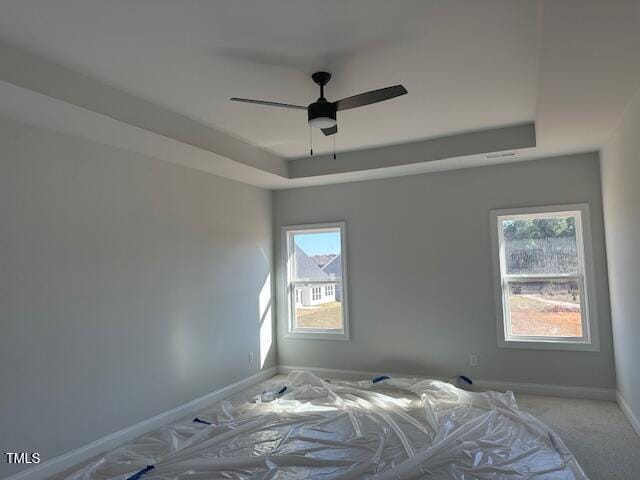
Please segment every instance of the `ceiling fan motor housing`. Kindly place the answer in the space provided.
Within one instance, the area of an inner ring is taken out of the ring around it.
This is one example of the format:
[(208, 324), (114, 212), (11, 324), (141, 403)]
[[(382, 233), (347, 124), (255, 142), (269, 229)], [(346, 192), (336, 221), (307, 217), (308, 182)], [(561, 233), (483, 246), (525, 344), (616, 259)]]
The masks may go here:
[(330, 128), (336, 124), (337, 114), (337, 108), (335, 104), (327, 101), (320, 100), (309, 105), (308, 110), (308, 120), (310, 125), (319, 127), (320, 128)]

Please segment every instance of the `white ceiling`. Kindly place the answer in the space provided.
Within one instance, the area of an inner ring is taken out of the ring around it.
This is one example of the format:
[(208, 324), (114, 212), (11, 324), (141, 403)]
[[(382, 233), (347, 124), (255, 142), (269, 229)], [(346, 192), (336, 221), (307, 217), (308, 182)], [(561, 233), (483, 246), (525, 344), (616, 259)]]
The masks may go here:
[[(103, 1), (95, 0), (19, 0), (3, 2), (0, 18), (0, 38), (13, 45), (42, 55), (46, 58), (222, 130), (285, 157), (302, 157), (309, 151), (309, 133), (304, 112), (274, 109), (228, 102), (232, 95), (307, 105), (320, 94), (308, 75), (325, 68), (335, 75), (326, 92), (334, 99), (397, 83), (404, 83), (410, 94), (382, 105), (345, 112), (340, 116), (340, 134), (336, 139), (341, 151), (441, 136), (446, 134), (531, 121), (534, 117), (537, 85), (537, 1), (487, 0), (407, 1), (335, 0), (311, 1), (289, 0), (182, 1), (168, 0)], [(315, 151), (327, 151), (332, 143), (316, 134)]]
[[(598, 149), (608, 136), (630, 98), (640, 85), (640, 2), (633, 0), (396, 0), (236, 0), (227, 2), (199, 0), (3, 0), (0, 4), (0, 41), (30, 52), (288, 159), (307, 156), (310, 141), (305, 113), (229, 102), (231, 95), (302, 104), (312, 102), (319, 93), (308, 75), (324, 68), (335, 75), (326, 92), (330, 100), (397, 83), (404, 83), (410, 94), (384, 103), (339, 114), (338, 151), (357, 150), (530, 122), (536, 122), (537, 148), (527, 154), (540, 156)], [(314, 151), (321, 153), (331, 150), (331, 140), (315, 134)]]

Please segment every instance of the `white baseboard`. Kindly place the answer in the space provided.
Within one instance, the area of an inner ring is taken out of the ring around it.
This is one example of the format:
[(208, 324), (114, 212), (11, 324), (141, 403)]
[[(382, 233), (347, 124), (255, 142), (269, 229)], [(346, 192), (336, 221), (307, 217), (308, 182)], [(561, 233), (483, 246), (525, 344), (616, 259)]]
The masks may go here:
[(485, 380), (474, 380), (474, 385), (483, 390), (505, 391), (509, 390), (515, 393), (524, 394), (540, 395), (571, 398), (614, 401), (616, 398), (614, 389), (591, 387), (583, 387), (530, 383), (508, 382)]
[(620, 408), (627, 418), (636, 433), (640, 436), (640, 420), (636, 416), (624, 398), (619, 391), (616, 392), (617, 402)]
[(89, 444), (39, 464), (10, 476), (6, 480), (40, 480), (48, 478), (84, 462), (92, 458), (115, 448), (146, 433), (171, 423), (198, 411), (237, 392), (252, 386), (275, 375), (278, 371), (277, 367), (272, 367), (232, 384), (217, 390), (129, 427), (103, 437)]
[[(569, 386), (528, 383), (508, 382), (474, 379), (474, 387), (480, 390), (513, 391), (515, 393), (554, 396), (560, 397), (605, 400), (615, 401), (616, 397), (614, 389)], [(301, 367), (281, 365), (278, 368), (278, 373), (285, 374), (293, 370), (308, 370), (320, 376), (348, 380), (356, 380), (369, 379), (377, 375), (384, 373), (390, 376), (416, 378), (426, 378), (411, 374), (350, 370), (333, 369), (310, 367)], [(428, 378), (449, 381), (452, 379), (434, 376)]]

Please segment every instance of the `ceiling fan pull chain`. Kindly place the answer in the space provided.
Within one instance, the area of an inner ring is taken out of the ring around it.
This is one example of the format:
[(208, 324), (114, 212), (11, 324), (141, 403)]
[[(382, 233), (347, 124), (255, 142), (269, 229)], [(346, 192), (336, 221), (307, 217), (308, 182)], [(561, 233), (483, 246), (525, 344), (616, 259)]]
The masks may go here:
[(332, 136), (333, 140), (333, 159), (336, 160), (336, 135), (334, 135)]
[(310, 156), (313, 156), (313, 151), (312, 134), (312, 128), (313, 127), (309, 126), (309, 130), (310, 148)]

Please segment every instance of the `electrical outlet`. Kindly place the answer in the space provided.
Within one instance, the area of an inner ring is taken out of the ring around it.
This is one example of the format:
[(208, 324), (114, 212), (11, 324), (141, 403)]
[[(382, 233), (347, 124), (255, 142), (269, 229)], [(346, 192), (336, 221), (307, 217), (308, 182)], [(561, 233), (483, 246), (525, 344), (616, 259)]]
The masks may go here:
[(255, 357), (254, 352), (249, 352), (249, 364), (253, 364), (255, 360)]
[(477, 367), (478, 365), (478, 359), (476, 354), (470, 354), (469, 357), (469, 365), (472, 367)]

